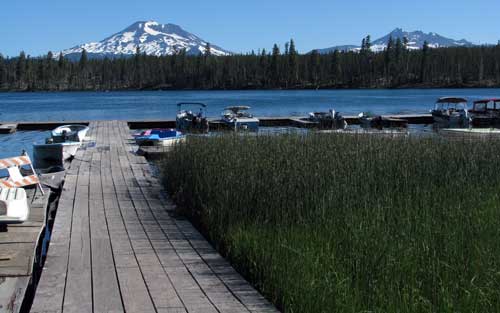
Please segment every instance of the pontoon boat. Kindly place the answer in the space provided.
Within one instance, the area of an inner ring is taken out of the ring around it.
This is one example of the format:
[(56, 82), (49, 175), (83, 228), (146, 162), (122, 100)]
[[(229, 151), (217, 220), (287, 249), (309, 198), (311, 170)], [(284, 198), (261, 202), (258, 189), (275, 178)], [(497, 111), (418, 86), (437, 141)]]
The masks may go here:
[(463, 98), (453, 97), (444, 97), (437, 100), (435, 107), (431, 112), (435, 123), (442, 127), (466, 127), (469, 125), (470, 119), (467, 106), (467, 100)]

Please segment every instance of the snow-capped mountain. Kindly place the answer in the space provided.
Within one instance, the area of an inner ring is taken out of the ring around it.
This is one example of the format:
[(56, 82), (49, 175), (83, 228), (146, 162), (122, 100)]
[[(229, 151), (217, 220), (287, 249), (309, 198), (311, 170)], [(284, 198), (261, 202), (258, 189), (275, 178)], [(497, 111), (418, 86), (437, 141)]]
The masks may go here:
[[(396, 28), (387, 35), (372, 41), (371, 46), (371, 50), (375, 52), (382, 51), (387, 48), (387, 44), (391, 36), (395, 43), (398, 38), (402, 40), (406, 37), (408, 41), (407, 48), (412, 50), (421, 49), (426, 41), (427, 41), (430, 48), (446, 47), (473, 46), (474, 44), (464, 39), (458, 40), (447, 38), (434, 32), (426, 33), (419, 31), (408, 32), (400, 28)], [(328, 53), (336, 50), (343, 51), (359, 51), (361, 46), (351, 45), (346, 45), (344, 46), (337, 46), (324, 49), (318, 49), (318, 52), (323, 53)]]
[[(135, 23), (123, 30), (101, 41), (83, 44), (72, 48), (61, 51), (64, 56), (69, 58), (79, 56), (84, 48), (89, 56), (94, 58), (105, 57), (118, 57), (136, 54), (137, 48), (143, 53), (156, 56), (171, 55), (179, 52), (184, 48), (189, 55), (196, 55), (205, 52), (207, 42), (195, 35), (186, 31), (179, 26), (174, 24), (163, 24), (153, 21), (140, 21)], [(215, 45), (210, 44), (210, 51), (212, 55), (222, 56), (231, 54), (230, 52)]]

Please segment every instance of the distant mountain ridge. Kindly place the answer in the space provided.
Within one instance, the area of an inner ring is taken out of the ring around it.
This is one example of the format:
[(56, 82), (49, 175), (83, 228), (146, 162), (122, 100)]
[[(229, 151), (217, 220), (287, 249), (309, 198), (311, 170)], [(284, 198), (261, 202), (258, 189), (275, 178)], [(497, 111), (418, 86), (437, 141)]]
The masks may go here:
[[(421, 49), (423, 46), (425, 41), (427, 41), (430, 47), (434, 48), (443, 47), (454, 47), (465, 46), (469, 47), (474, 45), (473, 43), (464, 39), (458, 40), (445, 37), (433, 32), (427, 33), (420, 31), (407, 32), (400, 28), (396, 28), (388, 34), (371, 42), (371, 50), (375, 52), (382, 51), (387, 48), (387, 44), (391, 36), (395, 42), (398, 38), (402, 40), (406, 37), (408, 41), (407, 49), (414, 50)], [(328, 53), (336, 50), (343, 51), (360, 51), (360, 45), (342, 45), (316, 50), (320, 53)]]
[[(98, 42), (93, 42), (79, 45), (72, 48), (61, 51), (64, 56), (70, 58), (80, 56), (84, 48), (89, 56), (95, 58), (129, 56), (135, 54), (138, 48), (141, 53), (157, 56), (172, 55), (179, 52), (185, 48), (187, 55), (197, 55), (205, 52), (207, 41), (183, 29), (179, 26), (174, 24), (161, 24), (155, 21), (138, 21), (123, 30), (108, 37)], [(211, 54), (219, 56), (230, 55), (230, 52), (216, 45), (210, 45)]]

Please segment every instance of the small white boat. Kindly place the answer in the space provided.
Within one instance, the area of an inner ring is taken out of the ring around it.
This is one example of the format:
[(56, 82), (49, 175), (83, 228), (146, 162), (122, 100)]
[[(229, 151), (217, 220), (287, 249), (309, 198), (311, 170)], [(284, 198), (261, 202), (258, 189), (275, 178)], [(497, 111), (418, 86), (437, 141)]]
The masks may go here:
[(89, 129), (89, 127), (85, 125), (74, 124), (72, 125), (63, 125), (56, 128), (51, 132), (51, 136), (54, 142), (58, 143), (62, 142), (71, 141), (75, 141), (82, 142), (84, 139)]
[(135, 140), (138, 146), (172, 146), (179, 143), (186, 141), (186, 136), (181, 132), (174, 129), (151, 129), (153, 130), (148, 130), (135, 137)]
[(231, 106), (226, 108), (222, 115), (222, 121), (230, 127), (235, 130), (240, 130), (238, 129), (246, 130), (257, 131), (259, 127), (259, 119), (256, 118), (251, 114), (247, 111), (251, 108), (248, 106)]

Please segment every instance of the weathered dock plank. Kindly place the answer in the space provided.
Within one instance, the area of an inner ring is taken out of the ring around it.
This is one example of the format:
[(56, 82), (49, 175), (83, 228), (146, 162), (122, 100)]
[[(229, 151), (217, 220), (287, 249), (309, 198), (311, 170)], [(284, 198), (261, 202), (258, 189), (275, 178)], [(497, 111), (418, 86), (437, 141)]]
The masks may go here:
[(221, 257), (189, 222), (172, 216), (173, 205), (168, 199), (145, 159), (133, 153), (137, 148), (130, 139), (130, 130), (126, 122), (120, 121), (91, 122), (89, 136), (96, 142), (79, 151), (69, 170), (55, 221), (48, 256), (35, 296), (31, 312), (204, 312), (278, 312)]

